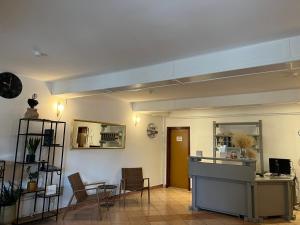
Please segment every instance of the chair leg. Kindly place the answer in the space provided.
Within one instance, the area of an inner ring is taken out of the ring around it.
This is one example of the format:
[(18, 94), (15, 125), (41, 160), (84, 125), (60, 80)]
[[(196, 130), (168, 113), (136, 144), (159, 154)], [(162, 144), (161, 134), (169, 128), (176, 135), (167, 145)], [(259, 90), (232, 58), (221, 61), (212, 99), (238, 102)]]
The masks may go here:
[(101, 203), (99, 190), (97, 187), (96, 194), (98, 206), (98, 212), (99, 220), (102, 220)]
[(70, 209), (70, 208), (71, 207), (67, 206), (63, 214), (62, 219), (63, 220), (64, 220), (66, 215)]
[(120, 183), (119, 190), (119, 194), (118, 199), (120, 203), (121, 196), (122, 192), (121, 194), (122, 188), (122, 183)]
[(143, 195), (143, 193), (144, 187), (141, 191), (141, 199)]
[(63, 221), (65, 217), (69, 210), (70, 210), (72, 201), (74, 197), (74, 193), (73, 193), (69, 201), (67, 206), (63, 215), (62, 219)]
[(148, 186), (148, 204), (150, 204), (150, 186)]
[(99, 202), (98, 205), (98, 212), (99, 220), (102, 220), (102, 215), (101, 206)]
[(123, 204), (125, 208), (125, 202), (126, 198), (125, 200), (126, 196), (126, 189), (124, 187), (123, 194)]
[(112, 196), (109, 192), (109, 195), (105, 197), (107, 211), (109, 211), (110, 204), (112, 203)]
[[(118, 197), (118, 200), (119, 200), (119, 206), (121, 204), (121, 197), (122, 197), (122, 189), (124, 193), (124, 187), (123, 187), (123, 183), (122, 182), (120, 182), (119, 197)], [(123, 195), (125, 194), (123, 193)], [(123, 197), (124, 197), (124, 196)]]

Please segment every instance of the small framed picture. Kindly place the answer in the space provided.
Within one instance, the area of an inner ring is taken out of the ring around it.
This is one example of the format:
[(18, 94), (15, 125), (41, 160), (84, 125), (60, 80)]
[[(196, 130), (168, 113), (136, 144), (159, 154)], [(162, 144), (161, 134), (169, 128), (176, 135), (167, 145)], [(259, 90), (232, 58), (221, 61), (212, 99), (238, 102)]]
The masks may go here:
[(55, 185), (48, 185), (46, 188), (46, 197), (48, 195), (52, 195), (56, 194), (57, 190), (57, 185), (53, 184)]

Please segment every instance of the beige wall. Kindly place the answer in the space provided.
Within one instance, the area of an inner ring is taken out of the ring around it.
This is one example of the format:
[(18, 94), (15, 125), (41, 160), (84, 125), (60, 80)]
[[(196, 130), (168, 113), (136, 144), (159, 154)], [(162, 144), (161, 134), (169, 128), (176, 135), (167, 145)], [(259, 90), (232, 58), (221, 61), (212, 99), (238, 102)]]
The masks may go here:
[(300, 154), (300, 136), (298, 136), (298, 130), (300, 130), (300, 104), (288, 104), (290, 105), (266, 106), (240, 107), (220, 109), (193, 110), (189, 111), (175, 112), (171, 113), (170, 117), (166, 118), (166, 127), (171, 126), (189, 126), (191, 130), (191, 155), (195, 155), (196, 150), (203, 150), (205, 156), (212, 156), (213, 140), (213, 121), (222, 122), (234, 122), (255, 121), (262, 120), (263, 128), (264, 161), (265, 170), (268, 170), (268, 158), (273, 157), (288, 158), (292, 160), (298, 174), (300, 174), (300, 168), (299, 164)]
[[(66, 152), (65, 165), (65, 174), (67, 175), (76, 171), (80, 171), (83, 178), (87, 181), (103, 180), (115, 184), (119, 184), (121, 173), (121, 167), (143, 167), (145, 177), (151, 177), (151, 185), (158, 185), (163, 183), (162, 178), (162, 171), (161, 154), (163, 150), (161, 131), (162, 131), (162, 119), (159, 117), (155, 117), (144, 115), (138, 115), (142, 118), (140, 122), (136, 127), (133, 122), (133, 113), (130, 104), (110, 98), (95, 99), (92, 97), (70, 100), (68, 102), (65, 118), (70, 126), (74, 118), (78, 119), (93, 120), (123, 124), (126, 124), (126, 147), (124, 150), (120, 149), (84, 150), (69, 150)], [(155, 139), (148, 138), (146, 134), (146, 127), (151, 121), (158, 126), (159, 134)], [(65, 187), (70, 185), (65, 180)]]
[[(142, 121), (135, 127), (132, 119), (133, 115), (130, 104), (125, 102), (103, 96), (104, 97), (88, 97), (68, 100), (61, 120), (67, 122), (66, 145), (64, 163), (64, 179), (63, 183), (65, 187), (64, 195), (60, 205), (65, 205), (69, 199), (70, 195), (70, 187), (68, 182), (66, 176), (72, 173), (79, 171), (82, 175), (84, 181), (89, 182), (103, 180), (113, 184), (118, 184), (120, 179), (122, 167), (143, 167), (145, 176), (151, 178), (151, 185), (157, 185), (162, 184), (162, 163), (161, 158), (163, 150), (162, 139), (162, 119), (159, 117), (155, 117), (144, 115), (140, 115)], [(52, 119), (56, 119), (56, 111), (54, 105), (60, 99), (51, 96), (45, 83), (22, 77), (21, 77), (24, 87), (22, 94), (18, 98), (9, 100), (0, 97), (0, 159), (9, 160), (8, 178), (11, 174), (12, 162), (14, 159), (19, 118), (23, 117), (25, 111), (27, 106), (27, 100), (33, 93), (37, 93), (39, 102), (38, 109), (41, 118)], [(71, 150), (70, 139), (73, 119), (80, 119), (102, 121), (125, 124), (127, 129), (126, 148), (122, 150)], [(146, 134), (146, 127), (151, 121), (158, 126), (159, 134), (155, 139), (149, 139)], [(27, 200), (28, 210), (33, 206)], [(23, 215), (27, 215), (25, 210)]]
[[(133, 114), (130, 104), (112, 98), (104, 97), (88, 97), (68, 100), (62, 119), (67, 122), (66, 147), (64, 166), (64, 182), (65, 190), (62, 205), (65, 205), (70, 195), (70, 188), (66, 176), (76, 171), (80, 171), (85, 181), (105, 180), (110, 183), (118, 183), (120, 178), (120, 168), (127, 166), (142, 166), (146, 177), (150, 177), (152, 185), (157, 185), (163, 182), (165, 175), (165, 135), (163, 127), (172, 126), (191, 126), (191, 154), (194, 155), (196, 150), (203, 150), (206, 156), (212, 156), (212, 121), (225, 122), (252, 121), (263, 120), (263, 133), (265, 168), (268, 168), (268, 157), (274, 157), (291, 158), (299, 175), (300, 169), (298, 162), (300, 155), (300, 138), (297, 133), (300, 128), (300, 105), (296, 104), (273, 106), (240, 107), (221, 109), (194, 110), (173, 112), (163, 120), (159, 117), (141, 115), (141, 123), (135, 127), (132, 120)], [(50, 95), (47, 87), (43, 82), (22, 78), (24, 89), (22, 93), (18, 98), (9, 100), (0, 98), (0, 158), (11, 161), (14, 159), (18, 121), (23, 115), (27, 106), (27, 100), (34, 92), (39, 94), (38, 99), (40, 103), (38, 107), (41, 118), (56, 119), (54, 104), (59, 99)], [(70, 150), (70, 139), (73, 119), (81, 119), (103, 121), (125, 124), (127, 129), (126, 150)], [(149, 139), (146, 135), (146, 127), (149, 122), (153, 122), (158, 126), (159, 134), (155, 139)]]

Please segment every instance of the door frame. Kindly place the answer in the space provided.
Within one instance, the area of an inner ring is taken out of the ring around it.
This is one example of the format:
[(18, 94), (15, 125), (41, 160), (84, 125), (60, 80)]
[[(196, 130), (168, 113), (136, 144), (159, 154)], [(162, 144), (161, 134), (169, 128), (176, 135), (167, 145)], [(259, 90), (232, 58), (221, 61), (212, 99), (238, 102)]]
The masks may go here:
[[(190, 127), (167, 127), (167, 149), (166, 166), (166, 187), (167, 189), (170, 185), (170, 172), (171, 149), (171, 131), (174, 130), (180, 129), (184, 129), (188, 130), (188, 156), (190, 156)], [(190, 179), (188, 179), (188, 189), (190, 192)]]

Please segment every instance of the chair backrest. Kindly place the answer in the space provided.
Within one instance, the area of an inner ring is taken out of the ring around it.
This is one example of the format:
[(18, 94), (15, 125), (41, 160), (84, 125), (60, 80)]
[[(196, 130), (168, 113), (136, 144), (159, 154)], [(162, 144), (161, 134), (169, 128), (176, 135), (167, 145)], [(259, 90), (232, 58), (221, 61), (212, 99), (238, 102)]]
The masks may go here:
[[(81, 202), (85, 200), (88, 196), (87, 192), (85, 190), (85, 185), (83, 183), (79, 173), (78, 172), (68, 176), (68, 179), (71, 185), (73, 192), (75, 192), (75, 198), (76, 196), (77, 202)], [(79, 190), (83, 190), (84, 191), (76, 192)]]
[(122, 168), (122, 179), (124, 179), (126, 184), (125, 186), (126, 190), (134, 191), (141, 190), (143, 187), (144, 186), (143, 181), (143, 173), (142, 168)]

